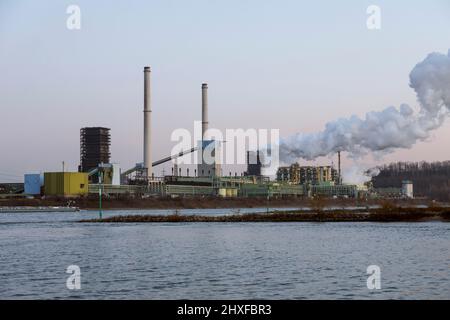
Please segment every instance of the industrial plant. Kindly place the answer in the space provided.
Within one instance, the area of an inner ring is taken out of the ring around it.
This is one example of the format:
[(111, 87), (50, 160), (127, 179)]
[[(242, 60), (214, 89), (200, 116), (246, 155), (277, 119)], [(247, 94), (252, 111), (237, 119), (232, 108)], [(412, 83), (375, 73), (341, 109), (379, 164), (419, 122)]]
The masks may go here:
[[(23, 189), (17, 188), (14, 193), (26, 196), (49, 196), (78, 197), (98, 194), (104, 197), (126, 196), (131, 197), (241, 197), (257, 197), (268, 198), (299, 197), (312, 198), (316, 197), (335, 198), (367, 198), (372, 197), (413, 198), (413, 185), (411, 181), (404, 181), (402, 188), (373, 189), (369, 184), (362, 185), (346, 184), (341, 175), (341, 153), (337, 152), (338, 168), (333, 165), (323, 166), (302, 166), (296, 163), (278, 168), (275, 180), (263, 175), (264, 166), (261, 160), (263, 156), (259, 150), (245, 150), (247, 166), (245, 173), (224, 175), (218, 155), (221, 147), (221, 142), (208, 138), (208, 86), (205, 82), (201, 86), (202, 137), (197, 146), (153, 162), (152, 151), (151, 69), (147, 65), (144, 70), (143, 137), (143, 160), (131, 168), (122, 168), (111, 160), (110, 147), (111, 143), (110, 128), (100, 127), (86, 127), (80, 129), (80, 161), (77, 172), (68, 172), (64, 170), (57, 172), (46, 172), (42, 174), (25, 174)], [(198, 164), (193, 173), (186, 168), (184, 176), (176, 159), (198, 151)], [(153, 168), (170, 161), (173, 163), (171, 175), (156, 176)], [(210, 162), (204, 161), (204, 155), (207, 148), (215, 161)]]

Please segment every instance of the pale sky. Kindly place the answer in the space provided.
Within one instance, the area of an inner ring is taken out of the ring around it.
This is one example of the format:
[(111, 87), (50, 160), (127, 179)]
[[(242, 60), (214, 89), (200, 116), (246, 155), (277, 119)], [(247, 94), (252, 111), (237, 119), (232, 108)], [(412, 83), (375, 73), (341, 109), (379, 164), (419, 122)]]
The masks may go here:
[[(410, 70), (429, 53), (435, 51), (445, 53), (450, 49), (450, 2), (446, 0), (416, 1), (407, 0), (363, 1), (306, 1), (216, 0), (104, 1), (0, 0), (0, 182), (20, 181), (25, 172), (60, 171), (63, 159), (71, 170), (76, 170), (79, 163), (79, 128), (86, 126), (105, 126), (111, 128), (112, 142), (112, 160), (126, 169), (142, 161), (143, 66), (152, 66), (153, 140), (153, 160), (169, 155), (174, 143), (170, 141), (170, 133), (177, 128), (193, 129), (193, 121), (201, 118), (201, 82), (209, 84), (209, 126), (224, 130), (228, 128), (278, 128), (282, 137), (298, 132), (313, 132), (322, 130), (326, 122), (355, 114), (363, 117), (366, 112), (404, 103), (417, 107), (415, 94), (408, 84)], [(434, 132), (430, 141), (419, 143), (409, 150), (401, 150), (380, 160), (366, 160), (374, 164), (396, 161), (450, 160), (450, 124), (448, 120), (442, 128)], [(81, 8), (81, 30), (67, 30), (66, 25), (66, 8), (73, 3)], [(381, 30), (368, 30), (366, 26), (366, 8), (373, 4), (381, 7)], [(155, 174), (160, 174), (163, 167), (156, 167)], [(315, 163), (330, 162), (328, 158)]]

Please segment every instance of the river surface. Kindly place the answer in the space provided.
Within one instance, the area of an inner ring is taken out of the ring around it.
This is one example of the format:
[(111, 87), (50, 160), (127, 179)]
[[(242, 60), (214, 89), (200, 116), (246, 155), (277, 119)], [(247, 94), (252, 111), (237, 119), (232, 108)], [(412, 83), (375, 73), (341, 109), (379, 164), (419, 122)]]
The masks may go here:
[[(410, 223), (382, 223), (360, 222), (324, 223), (141, 223), (113, 224), (77, 223), (81, 219), (98, 217), (98, 211), (84, 211), (77, 213), (5, 213), (0, 215), (0, 299), (183, 299), (450, 299), (450, 223), (438, 222)], [(222, 209), (180, 210), (179, 214), (198, 214), (211, 215), (253, 212), (265, 212), (265, 209)], [(367, 285), (367, 269), (369, 265), (379, 265), (381, 289), (368, 290)], [(81, 270), (79, 290), (69, 290), (65, 283), (70, 274), (65, 272), (70, 265), (77, 265)], [(131, 214), (172, 214), (174, 210), (129, 210), (125, 211), (104, 211), (103, 216)]]

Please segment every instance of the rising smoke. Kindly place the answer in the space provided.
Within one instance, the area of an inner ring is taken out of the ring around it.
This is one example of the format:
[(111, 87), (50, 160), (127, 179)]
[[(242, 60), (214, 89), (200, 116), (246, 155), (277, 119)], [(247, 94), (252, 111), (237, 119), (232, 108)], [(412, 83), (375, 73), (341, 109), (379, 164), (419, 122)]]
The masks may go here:
[(439, 128), (450, 113), (450, 49), (448, 54), (432, 53), (414, 67), (410, 74), (410, 86), (416, 93), (419, 104), (419, 109), (416, 113), (409, 105), (403, 104), (398, 108), (391, 106), (381, 111), (374, 111), (367, 113), (363, 119), (356, 116), (327, 123), (323, 131), (315, 133), (299, 133), (281, 140), (280, 145), (280, 160), (286, 164), (300, 159), (313, 160), (318, 157), (325, 156), (341, 151), (347, 151), (351, 158), (357, 159), (371, 152), (380, 153), (389, 153), (399, 148), (411, 148), (416, 142), (426, 140), (429, 136), (431, 131)]

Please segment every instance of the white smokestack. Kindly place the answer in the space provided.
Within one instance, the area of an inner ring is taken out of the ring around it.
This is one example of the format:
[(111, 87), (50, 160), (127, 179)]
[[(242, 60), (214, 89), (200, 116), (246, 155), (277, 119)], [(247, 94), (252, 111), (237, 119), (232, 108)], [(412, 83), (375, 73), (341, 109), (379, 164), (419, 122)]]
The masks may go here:
[(202, 85), (202, 140), (207, 140), (206, 133), (208, 129), (208, 94), (207, 89), (208, 91), (208, 86), (205, 82)]
[(403, 104), (398, 108), (391, 106), (381, 111), (374, 111), (367, 113), (363, 119), (356, 116), (327, 123), (323, 131), (315, 133), (300, 133), (284, 139), (280, 143), (280, 160), (287, 163), (295, 161), (299, 158), (310, 160), (340, 151), (349, 152), (351, 157), (356, 158), (371, 152), (377, 152), (381, 154), (389, 153), (398, 148), (410, 148), (418, 141), (422, 141), (428, 138), (431, 131), (441, 126), (450, 112), (450, 50), (448, 54), (432, 53), (414, 67), (410, 74), (410, 86), (415, 90), (420, 108), (416, 114), (410, 106)]
[(152, 166), (151, 143), (151, 88), (150, 77), (151, 69), (147, 65), (144, 69), (144, 149), (143, 153), (144, 159), (143, 161), (144, 165), (144, 171), (149, 179), (152, 177)]

